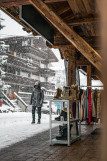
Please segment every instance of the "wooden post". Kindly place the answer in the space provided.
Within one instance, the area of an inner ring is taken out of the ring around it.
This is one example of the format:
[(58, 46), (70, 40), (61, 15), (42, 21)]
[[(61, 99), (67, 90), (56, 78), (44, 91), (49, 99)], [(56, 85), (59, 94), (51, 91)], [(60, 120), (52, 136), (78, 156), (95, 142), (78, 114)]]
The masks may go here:
[(75, 53), (75, 49), (71, 49), (67, 51), (69, 52), (68, 56), (68, 86), (70, 86), (76, 84), (76, 62)]
[[(87, 86), (92, 86), (91, 85), (91, 65), (88, 65), (87, 68)], [(90, 88), (91, 87), (89, 87), (89, 88)]]
[(101, 0), (103, 1), (99, 1), (99, 7), (101, 12), (101, 16), (102, 20), (101, 18), (102, 25), (101, 23), (102, 29), (101, 27), (102, 31), (102, 37), (101, 41), (102, 39), (102, 43), (103, 59), (103, 75), (102, 79), (103, 77), (104, 89), (103, 98), (102, 105), (101, 110), (102, 108), (102, 121), (103, 125), (102, 132), (103, 136), (102, 134), (102, 147), (99, 147), (103, 150), (102, 151), (101, 161), (107, 161), (107, 0)]

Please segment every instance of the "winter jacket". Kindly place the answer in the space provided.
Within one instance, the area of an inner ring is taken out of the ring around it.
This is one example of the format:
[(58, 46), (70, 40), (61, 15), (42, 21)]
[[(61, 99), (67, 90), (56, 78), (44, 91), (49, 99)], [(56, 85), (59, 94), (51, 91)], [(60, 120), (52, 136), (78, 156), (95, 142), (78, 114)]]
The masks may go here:
[(37, 89), (34, 88), (34, 89), (31, 96), (30, 104), (32, 104), (32, 106), (41, 107), (42, 107), (43, 102), (44, 98), (44, 94), (43, 90), (39, 89), (41, 88)]

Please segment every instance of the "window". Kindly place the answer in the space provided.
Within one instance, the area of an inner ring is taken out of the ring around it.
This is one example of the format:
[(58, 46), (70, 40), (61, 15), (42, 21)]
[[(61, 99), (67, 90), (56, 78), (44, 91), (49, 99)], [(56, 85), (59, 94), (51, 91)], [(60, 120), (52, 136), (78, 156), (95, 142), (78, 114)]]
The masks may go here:
[(22, 46), (27, 46), (28, 45), (28, 41), (27, 40), (23, 40), (22, 42)]

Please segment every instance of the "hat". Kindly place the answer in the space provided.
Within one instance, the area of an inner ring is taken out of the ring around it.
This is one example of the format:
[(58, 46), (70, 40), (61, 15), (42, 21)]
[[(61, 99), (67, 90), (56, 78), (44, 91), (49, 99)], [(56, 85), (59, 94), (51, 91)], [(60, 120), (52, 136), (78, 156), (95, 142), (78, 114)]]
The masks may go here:
[(35, 86), (39, 86), (40, 88), (40, 82), (38, 81), (36, 81), (34, 85), (34, 87), (35, 89)]

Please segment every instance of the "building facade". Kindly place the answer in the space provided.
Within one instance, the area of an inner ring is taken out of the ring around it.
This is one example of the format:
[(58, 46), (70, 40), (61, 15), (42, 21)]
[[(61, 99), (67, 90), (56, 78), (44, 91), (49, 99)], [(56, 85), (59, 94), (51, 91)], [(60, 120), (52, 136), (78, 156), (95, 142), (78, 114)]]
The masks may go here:
[(13, 37), (0, 39), (0, 55), (7, 55), (8, 57), (7, 63), (3, 66), (3, 70), (5, 71), (5, 75), (3, 78), (5, 84), (11, 85), (12, 92), (14, 91), (19, 92), (17, 91), (24, 92), (31, 92), (33, 88), (35, 81), (39, 80), (41, 83), (42, 87), (43, 87), (47, 90), (53, 90), (53, 92), (55, 88), (55, 84), (53, 83), (49, 83), (49, 78), (55, 76), (55, 71), (50, 69), (49, 68), (49, 64), (53, 62), (57, 62), (58, 61), (52, 50), (47, 47), (46, 45), (46, 41), (41, 37), (40, 36), (34, 37), (33, 36), (25, 37), (21, 36), (23, 37)]

